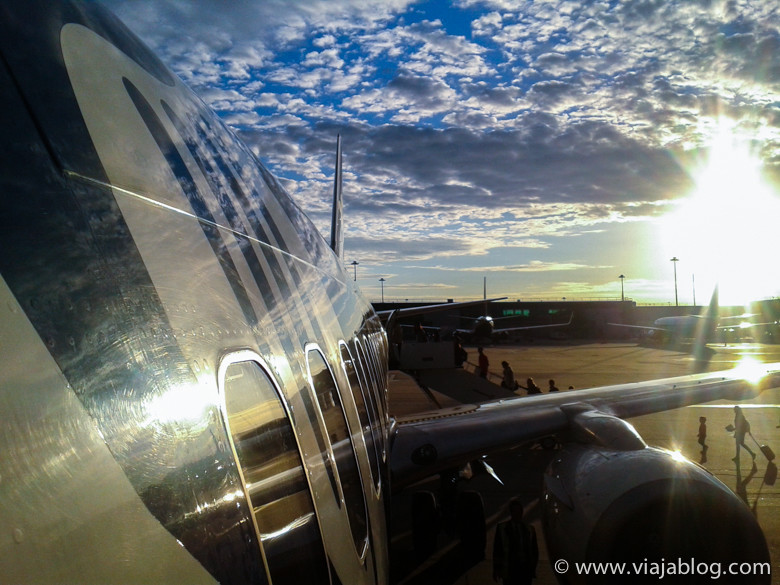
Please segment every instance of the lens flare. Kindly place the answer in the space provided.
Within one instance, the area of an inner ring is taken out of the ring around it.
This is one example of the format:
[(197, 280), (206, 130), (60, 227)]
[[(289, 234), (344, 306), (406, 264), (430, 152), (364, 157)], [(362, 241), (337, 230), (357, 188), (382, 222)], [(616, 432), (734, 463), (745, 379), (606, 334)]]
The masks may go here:
[(677, 210), (664, 218), (661, 239), (668, 251), (681, 259), (679, 269), (695, 275), (697, 283), (720, 283), (721, 305), (744, 305), (753, 300), (776, 295), (780, 288), (780, 280), (768, 261), (775, 248), (775, 234), (777, 221), (780, 216), (780, 196), (763, 180), (761, 163), (751, 149), (750, 143), (738, 134), (735, 123), (724, 119), (720, 122), (705, 164), (691, 174), (696, 188), (680, 204)]

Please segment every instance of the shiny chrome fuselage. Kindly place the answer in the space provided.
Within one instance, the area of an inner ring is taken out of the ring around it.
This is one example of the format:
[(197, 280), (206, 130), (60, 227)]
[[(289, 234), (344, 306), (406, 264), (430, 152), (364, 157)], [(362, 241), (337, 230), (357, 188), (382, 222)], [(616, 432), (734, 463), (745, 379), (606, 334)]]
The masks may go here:
[[(0, 397), (4, 421), (0, 467), (0, 574), (5, 582), (97, 582), (183, 580), (189, 582), (383, 582), (388, 572), (383, 498), (387, 487), (386, 338), (377, 317), (315, 228), (253, 154), (115, 18), (89, 3), (18, 2), (2, 6), (0, 96), (5, 140), (0, 168)], [(265, 389), (252, 404), (253, 380)], [(276, 453), (265, 448), (283, 443)]]

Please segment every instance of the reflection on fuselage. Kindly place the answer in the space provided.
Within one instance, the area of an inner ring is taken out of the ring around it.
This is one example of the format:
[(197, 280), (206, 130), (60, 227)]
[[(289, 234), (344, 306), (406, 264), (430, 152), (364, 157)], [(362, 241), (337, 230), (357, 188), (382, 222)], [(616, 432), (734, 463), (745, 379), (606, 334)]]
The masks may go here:
[[(307, 468), (300, 455), (301, 446), (297, 440), (280, 389), (260, 359), (249, 352), (239, 352), (234, 356), (228, 356), (222, 382), (225, 418), (244, 488), (244, 494), (232, 494), (231, 499), (245, 497), (251, 506), (256, 535), (269, 578), (318, 583), (328, 579), (329, 568), (322, 545), (322, 529), (307, 477)], [(325, 470), (336, 504), (346, 511), (355, 551), (360, 559), (364, 559), (370, 545), (366, 490), (354, 441), (362, 437), (362, 452), (367, 455), (374, 493), (379, 498), (383, 474), (377, 446), (384, 443), (385, 428), (378, 406), (382, 402), (384, 386), (379, 377), (387, 374), (373, 352), (364, 352), (356, 336), (351, 343), (360, 359), (354, 360), (345, 341), (339, 343), (342, 368), (360, 426), (351, 430), (338, 381), (318, 345), (308, 344), (305, 354), (310, 389), (302, 389), (300, 395), (320, 452), (320, 467)], [(382, 341), (371, 338), (381, 334), (375, 332), (362, 336), (366, 348)]]
[(379, 441), (377, 436), (381, 431), (371, 421), (378, 420), (378, 416), (374, 411), (370, 417), (366, 405), (372, 404), (370, 395), (366, 390), (366, 383), (360, 381), (354, 361), (349, 349), (345, 343), (341, 343), (341, 363), (352, 391), (362, 429), (361, 434), (366, 445), (366, 449), (369, 460), (373, 484), (378, 495), (380, 487), (380, 474), (379, 465), (380, 457), (378, 449)]
[[(49, 538), (29, 538), (23, 550), (0, 546), (4, 578), (17, 582), (10, 563), (31, 581), (78, 580), (88, 565), (83, 581), (115, 582), (146, 574), (144, 564), (170, 568), (182, 560), (202, 582), (241, 583), (373, 583), (388, 574), (382, 482), (387, 475), (386, 342), (378, 317), (346, 276), (340, 259), (252, 152), (124, 27), (94, 3), (37, 1), (3, 4), (0, 75), (6, 140), (1, 166), (0, 292), (8, 289), (1, 305), (25, 316), (2, 349), (3, 364), (19, 363), (38, 346), (51, 360), (46, 375), (60, 382), (70, 410), (57, 411), (49, 402), (33, 405), (55, 421), (71, 421), (75, 410), (88, 422), (39, 431), (42, 441), (5, 447), (0, 470), (6, 492), (23, 490), (31, 475), (12, 472), (20, 461), (36, 470), (37, 503), (19, 512)], [(18, 395), (20, 404), (35, 395), (38, 371), (31, 367), (14, 379), (5, 364), (1, 394)], [(125, 487), (125, 530), (118, 530), (107, 520), (115, 508), (100, 508), (104, 485)], [(153, 562), (121, 539), (141, 541), (148, 533), (167, 546)], [(9, 421), (8, 436), (25, 438), (44, 423), (32, 414)], [(113, 558), (71, 536), (109, 533), (117, 553)], [(76, 459), (87, 477), (99, 466), (101, 477), (89, 483), (72, 484)], [(53, 501), (68, 522), (41, 518), (40, 508), (52, 508)], [(30, 572), (52, 551), (58, 554), (51, 568)], [(90, 432), (114, 469), (98, 462)]]
[(307, 361), (311, 383), (316, 394), (321, 415), (328, 433), (335, 459), (344, 501), (349, 519), (353, 539), (360, 557), (363, 556), (368, 539), (367, 526), (367, 514), (362, 481), (359, 470), (357, 458), (337, 385), (319, 348), (311, 346), (307, 352)]
[(245, 361), (231, 364), (226, 371), (224, 386), (225, 412), (235, 451), (241, 467), (246, 490), (253, 512), (257, 531), (269, 575), (272, 580), (282, 579), (286, 582), (329, 583), (329, 575), (323, 547), (317, 543), (320, 539), (320, 532), (293, 431), (276, 389), (267, 375), (256, 362)]

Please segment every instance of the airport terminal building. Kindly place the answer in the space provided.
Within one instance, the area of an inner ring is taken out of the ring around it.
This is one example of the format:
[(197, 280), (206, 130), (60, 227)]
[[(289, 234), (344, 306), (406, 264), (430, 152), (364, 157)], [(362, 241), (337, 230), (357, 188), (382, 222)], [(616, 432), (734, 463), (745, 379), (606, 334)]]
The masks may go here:
[[(493, 342), (534, 342), (576, 340), (619, 341), (640, 337), (641, 330), (614, 326), (610, 324), (651, 326), (658, 318), (691, 315), (703, 315), (707, 309), (707, 305), (639, 305), (632, 300), (572, 301), (562, 299), (558, 301), (500, 301), (464, 307), (454, 305), (452, 310), (428, 314), (403, 320), (403, 324), (409, 326), (420, 324), (424, 327), (438, 328), (444, 337), (456, 330), (467, 330), (474, 321), (487, 313), (494, 321), (496, 329), (518, 327), (559, 324), (571, 321), (569, 325), (545, 329), (534, 329), (494, 335)], [(748, 311), (754, 315), (754, 322), (768, 323), (757, 330), (737, 332), (740, 338), (751, 336), (762, 342), (777, 342), (780, 337), (778, 322), (780, 318), (780, 298), (754, 302)], [(374, 303), (375, 310), (389, 310), (419, 306), (432, 303), (416, 302)], [(720, 307), (720, 319), (745, 314), (745, 307)], [(737, 342), (736, 333), (731, 339)]]

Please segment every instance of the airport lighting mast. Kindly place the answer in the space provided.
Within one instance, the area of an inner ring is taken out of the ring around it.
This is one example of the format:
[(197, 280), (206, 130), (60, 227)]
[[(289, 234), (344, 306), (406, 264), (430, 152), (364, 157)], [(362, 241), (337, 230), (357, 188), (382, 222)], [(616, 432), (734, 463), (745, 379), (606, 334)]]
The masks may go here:
[(625, 277), (622, 273), (618, 278), (620, 279), (621, 283), (621, 301), (625, 301), (624, 292), (624, 279)]
[(382, 276), (381, 278), (380, 276), (379, 281), (381, 285), (381, 302), (384, 303), (384, 286), (385, 280)]
[(351, 266), (353, 266), (354, 273), (354, 277), (353, 279), (356, 283), (356, 273), (357, 267), (359, 264), (359, 262), (355, 260), (353, 260), (351, 264)]
[(673, 262), (674, 270), (674, 277), (675, 299), (675, 306), (679, 306), (678, 299), (677, 278), (676, 263), (680, 260), (675, 256), (669, 260)]

